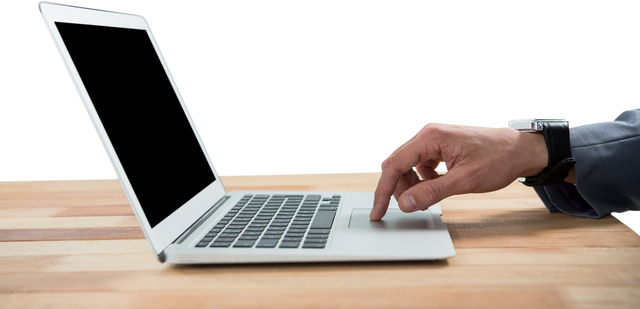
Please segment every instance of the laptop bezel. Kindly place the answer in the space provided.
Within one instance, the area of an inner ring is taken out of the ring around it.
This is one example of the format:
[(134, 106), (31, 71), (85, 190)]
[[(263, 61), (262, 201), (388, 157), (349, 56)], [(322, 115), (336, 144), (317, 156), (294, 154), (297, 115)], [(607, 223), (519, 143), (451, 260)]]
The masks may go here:
[[(117, 175), (123, 189), (129, 201), (147, 239), (156, 257), (186, 230), (219, 200), (227, 194), (206, 150), (171, 74), (148, 24), (144, 16), (78, 7), (45, 2), (41, 2), (39, 6), (42, 16), (87, 111), (97, 133)], [(193, 131), (212, 171), (216, 180), (163, 220), (152, 228), (146, 216), (100, 119), (56, 26), (54, 22), (60, 22), (136, 29), (145, 30), (149, 37)]]

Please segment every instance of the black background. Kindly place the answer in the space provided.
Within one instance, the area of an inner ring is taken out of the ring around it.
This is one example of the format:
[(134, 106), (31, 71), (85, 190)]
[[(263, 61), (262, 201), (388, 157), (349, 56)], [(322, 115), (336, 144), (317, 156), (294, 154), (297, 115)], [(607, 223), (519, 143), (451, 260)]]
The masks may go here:
[[(273, 5), (256, 6), (246, 4), (230, 7), (204, 2), (168, 6), (157, 2), (101, 1), (92, 4), (144, 12), (149, 16), (221, 172), (298, 171), (302, 170), (375, 169), (378, 159), (427, 119), (496, 124), (504, 124), (505, 119), (517, 115), (568, 115), (574, 123), (611, 117), (621, 108), (638, 104), (628, 73), (638, 72), (631, 42), (623, 30), (633, 28), (626, 19), (602, 20), (574, 13), (571, 23), (559, 12), (532, 21), (513, 13), (483, 20), (462, 8), (456, 12), (400, 8), (396, 10), (371, 7), (280, 7)], [(32, 19), (16, 39), (14, 76), (4, 87), (20, 94), (18, 99), (7, 99), (2, 116), (2, 177), (44, 176), (48, 177), (112, 175), (35, 12), (34, 11)]]

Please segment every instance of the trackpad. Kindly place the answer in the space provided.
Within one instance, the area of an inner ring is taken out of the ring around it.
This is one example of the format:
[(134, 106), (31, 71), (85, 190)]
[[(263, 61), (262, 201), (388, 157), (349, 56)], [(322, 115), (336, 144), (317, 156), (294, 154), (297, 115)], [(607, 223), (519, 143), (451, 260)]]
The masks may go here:
[(354, 208), (352, 211), (349, 228), (362, 228), (385, 229), (405, 230), (426, 229), (430, 229), (434, 228), (434, 224), (431, 211), (430, 210), (414, 212), (415, 213), (405, 213), (397, 209), (389, 209), (382, 220), (376, 221), (369, 220), (369, 216), (371, 209), (363, 208)]

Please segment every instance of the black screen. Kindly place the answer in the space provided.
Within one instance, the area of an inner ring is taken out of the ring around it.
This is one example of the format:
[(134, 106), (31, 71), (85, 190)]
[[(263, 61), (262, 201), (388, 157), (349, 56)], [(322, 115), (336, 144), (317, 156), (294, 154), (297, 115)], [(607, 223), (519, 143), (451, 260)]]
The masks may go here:
[(93, 104), (146, 216), (151, 226), (155, 226), (215, 180), (215, 178), (175, 92), (146, 31), (142, 30), (55, 22), (57, 27)]

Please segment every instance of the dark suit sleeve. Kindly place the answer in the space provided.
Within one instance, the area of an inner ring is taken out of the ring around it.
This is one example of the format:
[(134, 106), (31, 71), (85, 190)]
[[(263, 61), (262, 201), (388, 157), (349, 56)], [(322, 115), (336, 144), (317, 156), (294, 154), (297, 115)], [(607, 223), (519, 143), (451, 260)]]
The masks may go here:
[(576, 175), (576, 188), (580, 195), (593, 209), (586, 211), (573, 206), (557, 185), (534, 188), (550, 212), (561, 212), (582, 217), (599, 218), (614, 212), (623, 212), (629, 210), (640, 210), (640, 109), (623, 112), (614, 122), (599, 123), (571, 128), (570, 133), (571, 152), (576, 161), (575, 169)]

